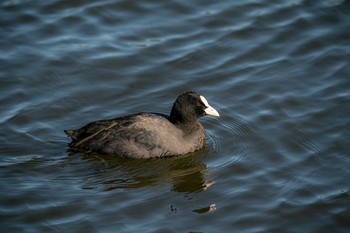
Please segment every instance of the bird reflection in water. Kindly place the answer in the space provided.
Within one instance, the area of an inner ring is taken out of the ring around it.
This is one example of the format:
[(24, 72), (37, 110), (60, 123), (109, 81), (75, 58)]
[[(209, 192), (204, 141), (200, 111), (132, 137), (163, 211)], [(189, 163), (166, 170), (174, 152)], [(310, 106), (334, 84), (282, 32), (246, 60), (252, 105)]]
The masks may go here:
[(214, 183), (207, 174), (207, 169), (201, 158), (206, 149), (202, 149), (196, 152), (181, 156), (158, 159), (137, 160), (131, 159), (121, 158), (113, 156), (83, 154), (83, 159), (89, 161), (89, 169), (90, 173), (85, 181), (84, 188), (89, 189), (101, 189), (104, 191), (109, 191), (119, 189), (132, 189), (152, 187), (163, 187), (171, 184), (171, 191), (183, 193), (189, 193), (200, 192), (207, 189)]

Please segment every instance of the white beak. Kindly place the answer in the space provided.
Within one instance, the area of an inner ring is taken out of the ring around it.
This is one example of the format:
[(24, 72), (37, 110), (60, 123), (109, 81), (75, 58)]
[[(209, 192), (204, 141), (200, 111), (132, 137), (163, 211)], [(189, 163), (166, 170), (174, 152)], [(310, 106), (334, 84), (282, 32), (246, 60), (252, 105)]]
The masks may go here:
[(212, 107), (210, 106), (204, 96), (200, 96), (200, 98), (206, 107), (206, 109), (204, 110), (207, 115), (215, 116), (218, 117), (220, 116), (218, 112)]

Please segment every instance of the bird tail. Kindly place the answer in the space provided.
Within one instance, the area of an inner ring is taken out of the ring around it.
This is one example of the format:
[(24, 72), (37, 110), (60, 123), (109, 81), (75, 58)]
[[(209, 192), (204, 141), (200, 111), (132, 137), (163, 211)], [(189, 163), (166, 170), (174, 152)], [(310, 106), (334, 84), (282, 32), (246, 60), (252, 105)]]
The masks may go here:
[(76, 140), (77, 140), (77, 134), (75, 130), (64, 130), (64, 131), (71, 139)]

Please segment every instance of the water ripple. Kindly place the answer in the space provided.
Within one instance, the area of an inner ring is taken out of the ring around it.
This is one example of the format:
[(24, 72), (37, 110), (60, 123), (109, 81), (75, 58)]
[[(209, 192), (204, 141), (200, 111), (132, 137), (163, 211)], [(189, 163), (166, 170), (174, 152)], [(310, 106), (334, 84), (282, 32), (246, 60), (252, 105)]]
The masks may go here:
[[(0, 2), (0, 51), (0, 141), (0, 183), (3, 190), (0, 200), (2, 230), (8, 232), (74, 231), (79, 232), (137, 232), (141, 229), (146, 232), (233, 232), (304, 232), (307, 228), (317, 232), (344, 232), (348, 229), (349, 159), (349, 80), (349, 1), (340, 0), (308, 1), (301, 0), (272, 2), (267, 0), (249, 1), (127, 1), (102, 0), (97, 2), (71, 1), (44, 1), (6, 0)], [(169, 112), (174, 100), (179, 93), (190, 90), (199, 91), (221, 113), (219, 118), (204, 117), (200, 120), (207, 133), (206, 149), (185, 156), (157, 160), (137, 161), (98, 155), (72, 154), (66, 151), (69, 140), (63, 132), (64, 128), (76, 127), (92, 121), (143, 111)], [(220, 217), (220, 224), (213, 224)]]

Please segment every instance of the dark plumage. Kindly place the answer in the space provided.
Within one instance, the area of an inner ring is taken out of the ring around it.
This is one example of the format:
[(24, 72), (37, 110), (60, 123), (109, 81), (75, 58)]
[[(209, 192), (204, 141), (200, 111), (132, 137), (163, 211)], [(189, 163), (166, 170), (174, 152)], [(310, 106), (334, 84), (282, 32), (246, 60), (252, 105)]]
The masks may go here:
[(72, 140), (70, 147), (74, 149), (82, 149), (87, 151), (133, 158), (145, 158), (171, 156), (184, 154), (198, 150), (204, 146), (205, 140), (205, 134), (202, 125), (198, 122), (198, 118), (207, 115), (219, 116), (218, 112), (210, 106), (204, 97), (194, 92), (187, 92), (177, 97), (171, 111), (170, 116), (154, 113), (140, 113), (108, 120), (101, 120), (90, 123), (77, 130), (65, 130), (65, 132)]

